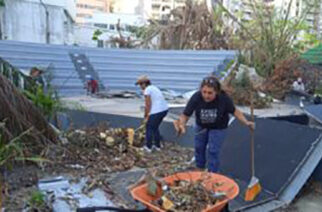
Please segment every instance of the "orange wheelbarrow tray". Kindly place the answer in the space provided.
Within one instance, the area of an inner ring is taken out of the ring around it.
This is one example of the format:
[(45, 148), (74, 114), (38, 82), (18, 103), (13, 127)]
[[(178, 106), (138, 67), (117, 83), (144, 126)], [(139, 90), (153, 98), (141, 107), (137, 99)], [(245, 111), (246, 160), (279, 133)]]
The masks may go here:
[[(217, 185), (214, 191), (221, 192), (226, 192), (226, 198), (217, 202), (215, 205), (210, 205), (205, 209), (201, 212), (218, 212), (222, 210), (226, 206), (229, 201), (233, 199), (238, 195), (239, 191), (239, 187), (236, 182), (229, 178), (225, 176), (219, 174), (202, 172), (182, 172), (163, 178), (163, 179), (167, 184), (172, 185), (176, 181), (181, 180), (192, 181), (196, 181), (203, 178), (204, 186), (208, 189), (213, 189), (213, 184), (216, 183)], [(159, 199), (161, 197), (162, 193), (161, 189), (158, 189), (156, 197), (150, 196), (147, 192), (147, 184), (143, 184), (136, 187), (131, 190), (131, 194), (134, 199), (140, 202), (146, 206), (150, 210), (154, 212), (166, 212), (161, 208), (152, 204), (152, 201)]]

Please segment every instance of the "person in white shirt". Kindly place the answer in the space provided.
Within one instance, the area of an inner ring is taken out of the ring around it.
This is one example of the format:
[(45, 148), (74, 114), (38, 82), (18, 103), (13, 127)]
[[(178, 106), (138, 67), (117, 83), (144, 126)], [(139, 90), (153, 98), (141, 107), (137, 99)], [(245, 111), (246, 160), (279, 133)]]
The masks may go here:
[(295, 81), (294, 81), (292, 86), (293, 88), (293, 90), (303, 92), (305, 92), (305, 89), (304, 84), (301, 78), (299, 78)]
[[(147, 152), (151, 152), (153, 148), (160, 152), (160, 136), (159, 127), (162, 121), (168, 112), (168, 105), (162, 93), (159, 88), (151, 84), (151, 82), (148, 77), (144, 75), (145, 76), (140, 76), (135, 84), (140, 86), (144, 94), (145, 100), (145, 110), (144, 117), (146, 125), (146, 144), (144, 148)], [(152, 142), (154, 139), (154, 145)]]

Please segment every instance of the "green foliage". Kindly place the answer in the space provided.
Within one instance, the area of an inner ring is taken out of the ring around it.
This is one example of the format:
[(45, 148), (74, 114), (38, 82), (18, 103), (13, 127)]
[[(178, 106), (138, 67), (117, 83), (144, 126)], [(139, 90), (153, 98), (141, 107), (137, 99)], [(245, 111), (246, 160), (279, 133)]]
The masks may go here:
[(25, 90), (24, 93), (26, 97), (32, 101), (34, 105), (38, 107), (47, 118), (48, 119), (52, 118), (54, 116), (56, 112), (61, 110), (62, 109), (62, 105), (59, 99), (50, 88), (49, 88), (47, 93), (45, 93), (43, 88), (42, 87), (42, 86), (37, 85), (35, 89), (34, 88), (34, 92)]
[(46, 207), (45, 196), (41, 191), (36, 190), (32, 192), (27, 202), (29, 206), (31, 209), (35, 209), (36, 211), (40, 211)]
[(11, 141), (7, 144), (5, 144), (4, 139), (3, 140), (1, 133), (0, 135), (0, 167), (7, 166), (9, 166), (11, 161), (17, 156), (23, 155), (22, 150), (21, 144), (17, 141)]
[(1, 133), (2, 130), (5, 129), (5, 123), (1, 122), (0, 123), (0, 167), (11, 167), (13, 161), (29, 161), (37, 163), (42, 162), (49, 162), (48, 160), (38, 157), (26, 157), (25, 155), (25, 151), (28, 151), (27, 147), (23, 144), (22, 139), (23, 137), (27, 135), (31, 132), (32, 128), (29, 129), (22, 133), (18, 136), (12, 139), (8, 142), (5, 142)]
[[(5, 166), (9, 166), (12, 161), (17, 159), (18, 158), (24, 158), (24, 150), (23, 152), (24, 147), (22, 143), (21, 142), (21, 138), (30, 132), (31, 129), (26, 131), (20, 135), (14, 138), (7, 143), (5, 143), (5, 142), (2, 135), (0, 133), (0, 167)], [(3, 129), (5, 125), (5, 124), (1, 122), (0, 125), (1, 123), (0, 129)]]
[(250, 79), (247, 73), (248, 72), (243, 72), (240, 78), (238, 79), (234, 79), (231, 83), (232, 89), (233, 87), (232, 98), (233, 98), (235, 103), (239, 105), (250, 106), (251, 102), (250, 96), (253, 95), (254, 107), (258, 109), (262, 108), (266, 108), (271, 104), (273, 100), (271, 96), (262, 97), (256, 92)]
[(225, 68), (225, 72), (227, 72), (232, 66), (235, 62), (235, 60), (230, 60), (228, 64), (227, 64)]
[(146, 26), (136, 27), (138, 26), (129, 26), (129, 31), (133, 34), (138, 38), (142, 38), (143, 39), (147, 37), (147, 35), (148, 27)]
[[(248, 5), (251, 12), (248, 21), (243, 21), (233, 14), (218, 1), (218, 3), (221, 7), (235, 23), (239, 25), (239, 29), (237, 33), (238, 43), (238, 48), (243, 51), (242, 54), (244, 54), (242, 59), (245, 64), (255, 67), (259, 74), (264, 77), (270, 77), (277, 63), (288, 58), (295, 53), (296, 53), (297, 49), (302, 49), (307, 43), (313, 44), (317, 42), (314, 35), (307, 33), (308, 27), (305, 21), (307, 16), (315, 5), (321, 1), (319, 0), (314, 0), (310, 1), (310, 5), (301, 11), (301, 13), (296, 17), (291, 16), (292, 0), (287, 4), (285, 8), (280, 10), (267, 7), (263, 1), (256, 1), (248, 0)], [(304, 36), (305, 42), (298, 40), (303, 32), (307, 32)], [(305, 0), (303, 3), (307, 3)]]
[(296, 43), (295, 42), (294, 49), (295, 51), (300, 54), (308, 50), (308, 49), (319, 45), (320, 42), (318, 38), (317, 34), (306, 32), (304, 32), (303, 37), (301, 40)]
[(222, 72), (220, 72), (221, 77), (224, 77), (229, 69), (230, 69), (235, 62), (235, 60), (230, 60), (227, 64), (225, 68)]
[(315, 92), (315, 94), (318, 95), (322, 95), (322, 84), (320, 84), (316, 87)]
[(99, 36), (103, 34), (103, 32), (101, 30), (97, 29), (96, 29), (93, 34), (92, 40), (96, 41), (99, 40)]
[(241, 78), (239, 80), (235, 79), (232, 83), (233, 88), (237, 90), (251, 90), (252, 88), (251, 80), (249, 78), (247, 72), (243, 72)]
[(0, 0), (0, 7), (4, 7), (5, 5), (5, 1), (4, 0)]

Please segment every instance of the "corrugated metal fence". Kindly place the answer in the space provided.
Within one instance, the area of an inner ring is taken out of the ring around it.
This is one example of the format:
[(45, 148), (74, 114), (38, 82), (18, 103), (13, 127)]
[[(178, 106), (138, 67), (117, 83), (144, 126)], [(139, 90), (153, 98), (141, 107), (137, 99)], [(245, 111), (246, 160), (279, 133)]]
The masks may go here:
[(70, 58), (68, 53), (78, 53), (85, 54), (98, 74), (101, 81), (107, 88), (114, 90), (127, 90), (134, 89), (134, 83), (136, 78), (142, 74), (146, 74), (150, 76), (153, 83), (163, 88), (183, 92), (192, 90), (198, 87), (200, 80), (205, 76), (213, 72), (219, 74), (217, 67), (225, 61), (235, 58), (235, 51), (226, 51), (222, 50), (216, 51), (196, 51), (188, 50), (184, 51), (176, 50), (147, 50), (125, 49), (108, 49), (90, 48), (71, 46), (41, 44), (12, 41), (0, 41), (0, 56), (15, 66), (22, 69), (29, 69), (34, 66), (45, 66), (52, 65), (53, 69), (53, 79), (52, 84), (58, 89), (60, 94), (64, 96), (81, 94), (84, 93), (83, 88), (83, 83), (80, 79)]

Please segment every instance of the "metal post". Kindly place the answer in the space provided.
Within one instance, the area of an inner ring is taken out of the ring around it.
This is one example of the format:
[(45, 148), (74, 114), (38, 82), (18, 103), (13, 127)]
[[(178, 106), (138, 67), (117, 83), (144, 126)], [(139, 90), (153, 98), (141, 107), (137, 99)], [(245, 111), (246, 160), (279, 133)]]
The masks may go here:
[(4, 6), (2, 5), (0, 5), (0, 40), (4, 39), (3, 38), (3, 30), (2, 32), (3, 25), (2, 24), (3, 20)]
[(49, 20), (49, 12), (46, 4), (44, 4), (43, 0), (40, 0), (41, 5), (43, 6), (45, 10), (46, 20), (46, 43), (49, 44), (50, 44), (50, 35)]

